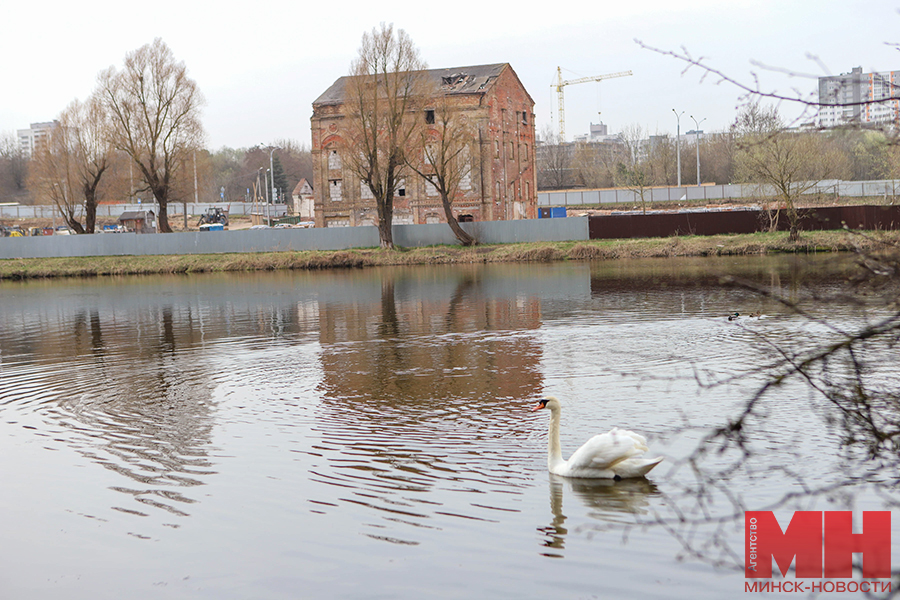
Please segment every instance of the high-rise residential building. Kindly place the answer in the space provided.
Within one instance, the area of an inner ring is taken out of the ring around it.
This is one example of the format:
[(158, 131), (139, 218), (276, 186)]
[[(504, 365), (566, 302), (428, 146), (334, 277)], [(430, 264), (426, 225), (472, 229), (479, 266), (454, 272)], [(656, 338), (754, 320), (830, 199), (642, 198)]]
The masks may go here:
[(23, 129), (17, 130), (17, 134), (20, 150), (25, 155), (31, 157), (40, 146), (49, 136), (53, 130), (59, 125), (58, 121), (49, 122), (31, 123), (29, 129)]
[(851, 72), (835, 76), (823, 77), (818, 78), (818, 95), (820, 106), (816, 123), (821, 127), (832, 127), (849, 124), (900, 125), (900, 71), (862, 73), (862, 67), (855, 67)]

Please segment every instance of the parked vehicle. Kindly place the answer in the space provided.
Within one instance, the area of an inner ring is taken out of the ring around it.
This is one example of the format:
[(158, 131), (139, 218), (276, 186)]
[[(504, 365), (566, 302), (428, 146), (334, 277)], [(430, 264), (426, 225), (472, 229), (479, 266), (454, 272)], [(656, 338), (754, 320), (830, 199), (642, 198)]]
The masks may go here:
[(0, 237), (24, 237), (28, 234), (20, 227), (16, 226), (0, 226)]
[(201, 215), (198, 226), (206, 224), (219, 223), (224, 226), (228, 225), (228, 212), (218, 207), (212, 207), (207, 210), (205, 214)]

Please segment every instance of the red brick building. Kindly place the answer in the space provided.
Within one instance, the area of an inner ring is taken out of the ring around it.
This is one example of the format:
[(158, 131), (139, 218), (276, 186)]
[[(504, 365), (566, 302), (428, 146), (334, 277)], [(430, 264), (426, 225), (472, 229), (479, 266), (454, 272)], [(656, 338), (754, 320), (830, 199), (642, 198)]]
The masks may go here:
[[(537, 218), (537, 192), (536, 188), (534, 102), (509, 63), (429, 70), (424, 74), (440, 87), (451, 106), (466, 114), (475, 132), (469, 147), (471, 170), (460, 186), (462, 197), (453, 201), (453, 210), (458, 219), (465, 221), (528, 219)], [(345, 126), (343, 104), (345, 86), (350, 77), (341, 77), (314, 102), (311, 123), (312, 149), (315, 195), (314, 206), (316, 227), (374, 225), (376, 218), (375, 203), (366, 187), (347, 166), (341, 156)], [(419, 224), (445, 221), (439, 194), (422, 178), (408, 169), (395, 193), (393, 224)]]

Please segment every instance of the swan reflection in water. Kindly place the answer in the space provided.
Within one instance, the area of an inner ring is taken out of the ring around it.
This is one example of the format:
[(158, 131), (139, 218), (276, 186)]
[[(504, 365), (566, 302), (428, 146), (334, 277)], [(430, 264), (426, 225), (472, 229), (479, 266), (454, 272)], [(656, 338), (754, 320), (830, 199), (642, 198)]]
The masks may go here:
[[(565, 539), (570, 530), (565, 526), (567, 518), (563, 511), (564, 487), (587, 507), (586, 517), (613, 524), (624, 525), (635, 522), (635, 518), (627, 516), (648, 514), (651, 498), (662, 495), (657, 486), (646, 478), (633, 478), (616, 481), (611, 479), (576, 479), (549, 474), (550, 494), (550, 506), (553, 517), (549, 525), (537, 529), (543, 535), (542, 546), (546, 549), (541, 553), (545, 556), (561, 558), (563, 553), (551, 551), (565, 549)], [(575, 531), (590, 525), (589, 520), (575, 525)]]

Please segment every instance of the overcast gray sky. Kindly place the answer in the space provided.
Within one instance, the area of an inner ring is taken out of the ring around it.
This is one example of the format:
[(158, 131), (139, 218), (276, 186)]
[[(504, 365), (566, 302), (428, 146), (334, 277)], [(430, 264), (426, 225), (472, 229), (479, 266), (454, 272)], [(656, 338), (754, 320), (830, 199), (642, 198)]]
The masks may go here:
[[(631, 70), (634, 76), (565, 87), (567, 138), (587, 132), (591, 122), (605, 121), (613, 132), (637, 123), (653, 133), (676, 132), (674, 109), (683, 112), (681, 131), (694, 128), (689, 116), (707, 120), (700, 126), (706, 131), (722, 130), (733, 120), (741, 91), (693, 69), (684, 74), (684, 63), (639, 47), (636, 38), (653, 47), (705, 56), (709, 65), (751, 83), (754, 71), (767, 91), (814, 93), (817, 75), (845, 73), (855, 66), (877, 71), (900, 70), (900, 14), (891, 2), (867, 0), (708, 0), (604, 2), (504, 2), (469, 0), (433, 3), (407, 1), (286, 2), (277, 0), (201, 2), (186, 0), (156, 0), (148, 4), (94, 0), (58, 5), (20, 0), (4, 7), (4, 30), (0, 38), (0, 73), (4, 91), (0, 107), (0, 132), (11, 132), (35, 122), (51, 120), (74, 98), (84, 99), (94, 87), (98, 72), (111, 65), (121, 66), (125, 54), (160, 36), (185, 64), (205, 95), (204, 121), (209, 148), (244, 147), (288, 137), (309, 144), (310, 103), (337, 78), (347, 73), (363, 32), (385, 21), (409, 32), (431, 69), (509, 61), (534, 99), (538, 130), (556, 122), (555, 94), (551, 88), (558, 65), (567, 79)], [(752, 65), (751, 61), (810, 75), (798, 78)], [(799, 113), (797, 106), (782, 107), (788, 117)]]

